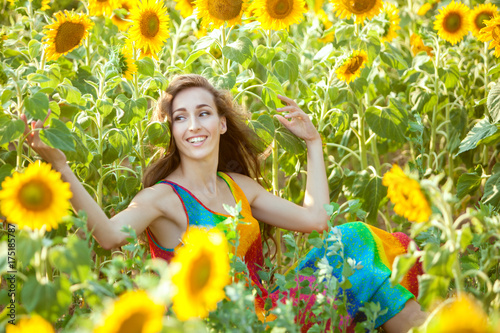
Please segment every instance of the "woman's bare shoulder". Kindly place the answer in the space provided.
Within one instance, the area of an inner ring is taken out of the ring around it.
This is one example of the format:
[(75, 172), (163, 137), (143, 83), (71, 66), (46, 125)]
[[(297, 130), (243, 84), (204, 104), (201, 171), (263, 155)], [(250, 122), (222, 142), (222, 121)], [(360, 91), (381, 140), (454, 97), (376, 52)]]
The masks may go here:
[(229, 172), (227, 173), (244, 192), (247, 199), (251, 204), (254, 198), (256, 197), (259, 191), (264, 190), (262, 186), (255, 180), (250, 177), (238, 173)]
[(139, 192), (134, 198), (131, 203), (132, 204), (134, 203), (146, 209), (149, 208), (158, 210), (168, 217), (172, 215), (171, 212), (179, 209), (183, 210), (182, 205), (176, 193), (170, 185), (160, 183), (144, 189)]

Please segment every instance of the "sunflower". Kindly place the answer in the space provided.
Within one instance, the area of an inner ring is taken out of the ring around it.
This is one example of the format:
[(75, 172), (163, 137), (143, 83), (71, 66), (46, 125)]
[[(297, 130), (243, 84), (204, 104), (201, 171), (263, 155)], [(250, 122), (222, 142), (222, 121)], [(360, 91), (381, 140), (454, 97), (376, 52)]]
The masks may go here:
[(140, 290), (138, 291), (129, 291), (119, 297), (114, 303), (112, 307), (108, 309), (104, 316), (102, 324), (95, 329), (93, 333), (113, 333), (127, 332), (156, 333), (162, 331), (162, 322), (163, 314), (165, 310), (164, 306), (157, 304), (149, 297), (145, 291)]
[(411, 50), (414, 56), (423, 51), (425, 51), (426, 52), (428, 56), (432, 57), (433, 55), (433, 50), (431, 47), (425, 46), (420, 36), (416, 34), (412, 34), (410, 38), (410, 40)]
[(441, 308), (432, 319), (429, 324), (427, 332), (432, 333), (453, 333), (458, 332), (479, 333), (492, 332), (492, 331), (488, 322), (488, 317), (479, 303), (471, 296), (465, 294), (455, 299), (450, 303)]
[(225, 297), (224, 288), (229, 282), (229, 270), (228, 245), (224, 234), (216, 228), (207, 231), (206, 229), (191, 227), (184, 237), (183, 241), (184, 246), (179, 249), (172, 261), (177, 270), (172, 277), (172, 282), (176, 287), (176, 292), (172, 298), (173, 306), (173, 310), (179, 320), (185, 320), (195, 317), (199, 317), (203, 318), (207, 317), (209, 312), (217, 308), (217, 303)]
[(52, 325), (47, 321), (40, 316), (36, 315), (30, 318), (23, 318), (19, 320), (16, 325), (7, 324), (6, 329), (6, 333), (30, 333), (34, 332), (41, 333), (54, 333), (55, 331)]
[(338, 79), (344, 81), (348, 83), (352, 81), (360, 75), (361, 70), (365, 65), (368, 59), (366, 52), (362, 51), (354, 50), (351, 55), (351, 56), (346, 59), (343, 63), (336, 71)]
[(387, 22), (384, 27), (384, 32), (381, 38), (382, 42), (391, 42), (397, 35), (396, 31), (400, 29), (399, 23), (400, 23), (399, 11), (392, 3), (384, 2), (382, 13), (384, 17)]
[(175, 0), (177, 3), (175, 7), (175, 9), (180, 11), (181, 15), (182, 16), (186, 18), (187, 17), (192, 15), (195, 7), (195, 0)]
[(126, 44), (121, 50), (119, 53), (119, 68), (118, 68), (122, 76), (129, 80), (131, 80), (133, 74), (137, 73), (138, 68), (133, 57), (133, 52), (131, 48), (131, 46)]
[(436, 16), (436, 20), (434, 23), (434, 29), (438, 31), (439, 36), (453, 45), (460, 41), (470, 30), (470, 23), (469, 8), (461, 2), (456, 2), (453, 0), (449, 5), (439, 10), (440, 14)]
[(43, 11), (50, 9), (49, 2), (50, 4), (50, 0), (42, 0), (41, 6), (40, 10)]
[(253, 3), (254, 9), (254, 13), (258, 21), (260, 22), (263, 29), (271, 29), (276, 31), (281, 30), (288, 29), (289, 26), (295, 23), (299, 23), (303, 18), (306, 11), (304, 0), (254, 0)]
[(430, 3), (426, 2), (420, 7), (417, 13), (417, 15), (422, 16), (424, 16), (429, 10), (433, 8), (433, 5)]
[(89, 15), (93, 16), (110, 15), (114, 9), (118, 7), (118, 1), (120, 0), (89, 0), (88, 8), (89, 12)]
[(387, 196), (395, 205), (394, 210), (397, 214), (405, 217), (412, 222), (427, 222), (431, 214), (431, 209), (426, 197), (423, 192), (419, 182), (408, 177), (401, 169), (398, 165), (393, 165), (392, 169), (383, 176), (382, 184), (388, 188), (387, 192)]
[(208, 27), (212, 23), (214, 29), (223, 26), (225, 21), (230, 27), (241, 23), (242, 14), (247, 10), (248, 4), (248, 0), (195, 0), (195, 6), (198, 10), (197, 14), (197, 18), (202, 20), (202, 26)]
[(489, 48), (490, 49), (495, 47), (495, 56), (500, 58), (500, 16), (496, 16), (490, 20), (484, 21), (483, 22), (486, 26), (480, 30), (478, 38), (480, 41), (485, 42), (491, 41)]
[(118, 11), (116, 12), (114, 11), (111, 18), (113, 23), (122, 31), (126, 31), (131, 24), (130, 17), (130, 13), (132, 9), (138, 5), (136, 0), (120, 0), (116, 8), (113, 9)]
[[(315, 13), (318, 18), (323, 28), (323, 31), (326, 31), (330, 29), (333, 25), (333, 23), (329, 20), (327, 15), (325, 11), (321, 9), (320, 9)], [(323, 43), (329, 43), (333, 41), (334, 39), (334, 34), (335, 32), (336, 31), (332, 30), (329, 32), (321, 38), (319, 38), (319, 41)]]
[(6, 217), (9, 222), (19, 225), (20, 228), (27, 226), (33, 229), (41, 229), (45, 224), (47, 231), (57, 227), (62, 218), (67, 215), (70, 207), (69, 200), (72, 196), (69, 183), (62, 182), (60, 173), (51, 169), (51, 165), (38, 162), (29, 165), (23, 173), (16, 173), (11, 177), (7, 177), (2, 183), (2, 188), (0, 191), (0, 210)]
[(382, 0), (329, 0), (333, 5), (334, 12), (336, 10), (336, 15), (342, 19), (349, 19), (352, 15), (356, 15), (356, 23), (363, 23), (365, 19), (370, 19), (377, 15), (381, 12), (382, 6)]
[(487, 25), (483, 21), (491, 20), (494, 16), (498, 14), (498, 9), (496, 5), (489, 3), (491, 4), (482, 4), (478, 5), (472, 10), (470, 15), (471, 17), (472, 28), (472, 32), (475, 37), (478, 37), (481, 29)]
[(132, 10), (130, 18), (133, 22), (129, 31), (131, 41), (134, 41), (136, 49), (143, 49), (145, 54), (157, 54), (169, 36), (169, 18), (167, 14), (167, 8), (163, 6), (163, 2), (154, 0), (145, 0)]
[(84, 39), (88, 37), (89, 31), (94, 24), (86, 15), (70, 12), (66, 11), (56, 13), (53, 23), (44, 27), (46, 36), (42, 38), (46, 48), (47, 60), (55, 60), (61, 56), (66, 54), (80, 45)]

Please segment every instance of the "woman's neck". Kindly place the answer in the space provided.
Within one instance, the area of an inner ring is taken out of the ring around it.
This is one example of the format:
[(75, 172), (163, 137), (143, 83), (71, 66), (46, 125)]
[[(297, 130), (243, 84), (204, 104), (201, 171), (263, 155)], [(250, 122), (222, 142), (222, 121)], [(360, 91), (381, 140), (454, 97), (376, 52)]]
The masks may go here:
[(179, 179), (184, 185), (188, 189), (193, 192), (202, 193), (208, 196), (214, 196), (218, 194), (217, 181), (218, 180), (217, 173), (217, 164), (212, 161), (206, 161), (183, 159), (179, 166), (171, 175)]

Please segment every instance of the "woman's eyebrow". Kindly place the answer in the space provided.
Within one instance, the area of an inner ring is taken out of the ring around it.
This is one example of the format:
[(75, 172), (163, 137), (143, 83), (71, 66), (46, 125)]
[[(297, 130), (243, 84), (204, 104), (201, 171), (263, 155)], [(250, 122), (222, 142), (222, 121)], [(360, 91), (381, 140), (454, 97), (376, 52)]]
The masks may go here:
[[(205, 107), (211, 107), (209, 108), (213, 109), (213, 107), (207, 104), (200, 104), (196, 106), (196, 109), (199, 109)], [(173, 113), (177, 112), (178, 111), (187, 111), (186, 108), (182, 107), (179, 108), (173, 111)]]

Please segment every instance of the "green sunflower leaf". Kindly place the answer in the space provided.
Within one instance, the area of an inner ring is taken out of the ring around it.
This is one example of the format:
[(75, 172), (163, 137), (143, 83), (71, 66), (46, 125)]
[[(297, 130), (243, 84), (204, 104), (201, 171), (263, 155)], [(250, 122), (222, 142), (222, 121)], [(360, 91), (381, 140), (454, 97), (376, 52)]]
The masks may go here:
[(495, 134), (498, 130), (496, 126), (492, 124), (485, 118), (476, 124), (462, 141), (460, 144), (458, 153), (454, 156), (456, 156), (466, 151), (473, 149), (477, 147), (480, 141)]
[(240, 37), (234, 42), (224, 46), (222, 50), (223, 56), (244, 66), (249, 64), (253, 56), (254, 50), (252, 41), (246, 37)]
[(255, 55), (256, 55), (258, 61), (264, 66), (265, 66), (272, 61), (277, 51), (273, 48), (264, 46), (265, 45), (258, 45), (258, 46), (255, 51)]
[(12, 141), (20, 136), (24, 132), (25, 126), (24, 122), (21, 120), (9, 119), (9, 117), (4, 115), (0, 115), (0, 145), (2, 145)]
[(460, 176), (457, 183), (457, 197), (460, 199), (464, 197), (464, 196), (468, 194), (473, 194), (480, 187), (481, 183), (481, 176), (476, 173), (465, 173)]
[(500, 164), (497, 163), (493, 168), (491, 175), (486, 182), (484, 190), (484, 194), (481, 201), (484, 205), (490, 204), (498, 208), (500, 204)]
[(369, 107), (366, 111), (366, 121), (370, 128), (379, 136), (383, 138), (389, 139), (403, 143), (406, 141), (405, 133), (408, 126), (408, 117), (406, 109), (396, 100), (391, 99), (389, 107), (381, 107), (375, 106)]
[(49, 100), (46, 94), (38, 92), (30, 97), (28, 97), (24, 100), (24, 104), (26, 112), (30, 115), (31, 118), (41, 120), (45, 119), (47, 115), (49, 106)]
[(364, 189), (362, 196), (364, 200), (362, 207), (367, 213), (366, 217), (368, 221), (373, 222), (377, 221), (378, 210), (380, 203), (387, 194), (387, 188), (382, 185), (382, 177), (375, 176), (370, 178)]
[(55, 118), (51, 119), (50, 127), (45, 129), (40, 130), (40, 137), (43, 142), (48, 145), (54, 148), (60, 149), (66, 151), (75, 151), (75, 147), (74, 143), (73, 138), (70, 131), (63, 122)]
[(491, 119), (493, 123), (496, 123), (500, 121), (500, 84), (496, 84), (493, 88), (488, 94), (487, 101), (487, 105), (490, 115)]

